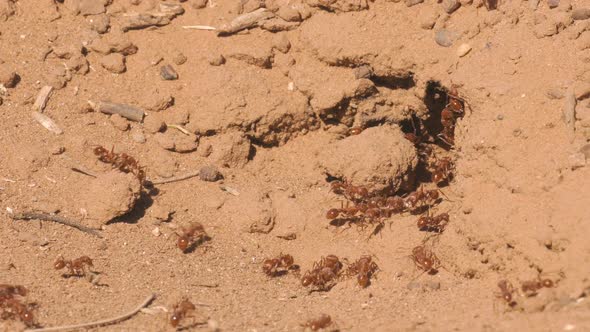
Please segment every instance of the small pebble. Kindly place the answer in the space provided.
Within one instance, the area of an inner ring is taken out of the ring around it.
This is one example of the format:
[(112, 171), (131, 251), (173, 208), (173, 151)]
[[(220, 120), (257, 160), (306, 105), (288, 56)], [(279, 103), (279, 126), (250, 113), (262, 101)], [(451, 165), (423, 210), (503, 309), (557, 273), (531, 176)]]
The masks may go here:
[(445, 47), (450, 47), (453, 43), (453, 38), (452, 34), (449, 30), (443, 29), (441, 29), (435, 33), (435, 40), (438, 45)]
[(14, 88), (17, 84), (19, 80), (19, 77), (17, 73), (11, 70), (4, 68), (0, 67), (0, 84), (4, 86), (6, 88)]
[(179, 52), (178, 52), (174, 54), (173, 58), (173, 62), (177, 65), (181, 65), (187, 62), (187, 58), (183, 53)]
[(571, 15), (574, 20), (585, 20), (590, 18), (590, 8), (580, 8), (582, 9), (577, 9), (573, 10)]
[(209, 0), (192, 0), (191, 5), (193, 8), (197, 9), (201, 9), (206, 7)]
[(559, 6), (560, 0), (548, 0), (548, 2), (547, 3), (549, 8), (555, 8)]
[(217, 332), (220, 331), (219, 324), (217, 321), (209, 319), (207, 323), (209, 331), (213, 332)]
[(203, 166), (199, 171), (199, 178), (203, 181), (214, 182), (220, 179), (221, 178), (221, 174), (216, 166), (208, 165), (207, 166)]
[(461, 5), (461, 4), (459, 1), (455, 0), (443, 0), (442, 5), (446, 13), (450, 14), (457, 10)]
[(210, 65), (215, 66), (219, 66), (223, 65), (226, 61), (226, 60), (223, 55), (219, 54), (217, 54), (210, 57), (208, 61)]
[(167, 135), (166, 135), (162, 133), (155, 133), (154, 138), (160, 147), (161, 147), (166, 150), (173, 151), (175, 150), (175, 143), (173, 139)]
[(145, 135), (144, 134), (142, 130), (135, 128), (134, 128), (131, 133), (131, 139), (137, 143), (145, 143), (146, 141)]
[(111, 115), (110, 120), (114, 127), (122, 131), (125, 131), (129, 129), (129, 122), (119, 114), (115, 114)]
[(152, 234), (157, 237), (161, 235), (161, 231), (160, 231), (159, 227), (157, 227), (152, 230)]
[(360, 66), (354, 69), (354, 74), (356, 79), (366, 79), (370, 78), (373, 74), (373, 71), (371, 67), (367, 65), (362, 65), (364, 66)]
[(125, 72), (126, 70), (125, 58), (122, 54), (118, 53), (112, 53), (101, 58), (100, 61), (101, 66), (107, 70), (113, 73), (119, 74)]
[(162, 66), (160, 70), (160, 76), (165, 80), (174, 80), (178, 79), (178, 74), (175, 70), (171, 65), (164, 65), (166, 66)]
[(405, 0), (405, 2), (406, 6), (410, 7), (418, 4), (423, 3), (424, 0)]
[(460, 45), (457, 50), (457, 55), (460, 57), (462, 57), (469, 53), (472, 48), (471, 47), (469, 44), (464, 43)]
[(502, 114), (498, 114), (496, 118), (498, 120), (503, 120), (504, 118), (504, 116)]

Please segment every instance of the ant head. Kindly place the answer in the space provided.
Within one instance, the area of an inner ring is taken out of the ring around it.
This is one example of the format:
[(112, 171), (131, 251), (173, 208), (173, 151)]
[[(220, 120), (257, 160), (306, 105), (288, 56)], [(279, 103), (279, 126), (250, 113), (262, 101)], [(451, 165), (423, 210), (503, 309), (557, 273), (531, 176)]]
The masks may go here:
[(21, 296), (26, 296), (27, 292), (27, 290), (24, 286), (18, 285), (16, 287), (15, 285), (15, 290), (16, 294), (17, 294)]
[(179, 325), (181, 318), (181, 316), (175, 311), (170, 318), (170, 325), (173, 327), (177, 327)]
[(541, 282), (543, 286), (544, 287), (548, 288), (552, 288), (554, 286), (554, 282), (550, 279), (543, 279)]
[(182, 236), (178, 238), (177, 244), (178, 248), (184, 251), (188, 248), (190, 240), (189, 242), (189, 240), (186, 236)]
[(358, 283), (361, 287), (366, 288), (369, 284), (369, 279), (368, 275), (364, 274), (359, 274), (357, 278)]
[(422, 216), (418, 219), (417, 224), (418, 228), (421, 228), (419, 229), (426, 227), (428, 223), (427, 217), (423, 216)]
[(326, 214), (326, 218), (331, 220), (337, 218), (339, 214), (339, 210), (334, 208), (329, 210), (328, 211)]
[(61, 269), (65, 267), (65, 262), (63, 257), (61, 256), (59, 257), (58, 257), (54, 264), (54, 268), (57, 270)]
[(293, 257), (290, 255), (281, 255), (280, 261), (283, 266), (289, 266), (293, 265), (294, 261)]
[(20, 314), (20, 318), (27, 326), (31, 326), (34, 325), (34, 318), (33, 314), (30, 310), (26, 309), (24, 309)]
[(310, 285), (312, 283), (313, 279), (311, 275), (305, 275), (301, 280), (303, 286), (306, 287)]
[(433, 267), (433, 261), (429, 258), (424, 258), (422, 262), (421, 262), (423, 267), (427, 270), (431, 270)]
[(101, 146), (98, 146), (93, 149), (94, 154), (98, 156), (109, 151), (105, 149), (105, 148)]
[(437, 172), (432, 173), (432, 179), (431, 177), (432, 182), (437, 183), (437, 184), (443, 181), (443, 176), (440, 172), (436, 171)]

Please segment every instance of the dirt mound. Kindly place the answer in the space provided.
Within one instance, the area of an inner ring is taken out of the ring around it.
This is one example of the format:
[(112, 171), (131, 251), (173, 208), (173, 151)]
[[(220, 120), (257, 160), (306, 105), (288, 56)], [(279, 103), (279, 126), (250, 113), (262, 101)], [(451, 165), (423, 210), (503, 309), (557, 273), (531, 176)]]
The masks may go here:
[[(4, 150), (0, 159), (0, 202), (5, 213), (0, 219), (0, 313), (0, 330), (14, 331), (37, 324), (46, 327), (91, 322), (129, 312), (153, 293), (156, 297), (131, 318), (99, 329), (157, 331), (172, 328), (222, 330), (295, 331), (327, 325), (327, 329), (360, 331), (417, 330), (588, 330), (589, 283), (588, 205), (590, 170), (590, 8), (586, 1), (397, 0), (103, 0), (26, 1), (0, 0), (0, 136)], [(86, 265), (85, 275), (63, 276), (55, 264), (59, 255)]]

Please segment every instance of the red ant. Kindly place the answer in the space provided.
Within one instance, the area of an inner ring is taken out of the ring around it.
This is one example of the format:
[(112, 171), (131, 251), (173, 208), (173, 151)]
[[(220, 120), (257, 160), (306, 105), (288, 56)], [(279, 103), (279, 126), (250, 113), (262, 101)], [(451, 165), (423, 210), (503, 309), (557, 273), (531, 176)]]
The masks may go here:
[(142, 183), (145, 178), (145, 172), (139, 164), (136, 159), (124, 153), (119, 154), (114, 152), (114, 145), (110, 152), (102, 146), (98, 146), (94, 148), (94, 154), (98, 156), (100, 161), (111, 164), (115, 168), (119, 169), (121, 172), (134, 174)]
[(500, 290), (500, 292), (495, 293), (495, 296), (500, 299), (504, 300), (508, 305), (512, 307), (517, 303), (513, 301), (513, 294), (515, 291), (514, 287), (513, 287), (512, 283), (506, 280), (500, 280), (497, 284)]
[(410, 257), (414, 262), (417, 267), (427, 273), (432, 274), (436, 274), (440, 265), (440, 261), (434, 252), (422, 245), (413, 248), (412, 253)]
[(436, 216), (421, 216), (417, 222), (417, 226), (420, 230), (425, 231), (429, 231), (438, 233), (442, 233), (450, 220), (448, 213), (442, 213)]
[(199, 243), (207, 239), (208, 237), (207, 233), (205, 232), (204, 228), (201, 223), (196, 222), (192, 222), (188, 228), (182, 228), (182, 234), (178, 234), (179, 236), (177, 243), (178, 248), (184, 252), (188, 252), (191, 248), (195, 246)]
[(85, 265), (90, 266), (88, 267), (93, 267), (93, 263), (91, 259), (87, 256), (83, 256), (73, 260), (66, 260), (60, 255), (54, 264), (54, 268), (57, 270), (63, 269), (64, 267), (68, 268), (70, 276), (85, 276), (86, 272)]
[(341, 271), (343, 266), (338, 257), (334, 255), (329, 255), (325, 257), (322, 257), (319, 262), (314, 262), (312, 270), (306, 272), (302, 278), (302, 285), (305, 286), (314, 285), (320, 290), (329, 290), (333, 286)]
[(319, 318), (310, 320), (300, 326), (304, 327), (309, 327), (312, 331), (316, 331), (320, 329), (324, 329), (329, 326), (332, 322), (330, 315), (322, 314)]
[(522, 290), (525, 295), (530, 297), (536, 295), (539, 290), (543, 288), (551, 288), (555, 287), (556, 283), (552, 280), (548, 278), (541, 278), (539, 275), (536, 279), (522, 282), (521, 287)]
[(177, 328), (180, 323), (185, 317), (189, 316), (190, 313), (196, 309), (195, 305), (187, 299), (185, 298), (173, 307), (173, 311), (170, 320), (170, 325)]
[(418, 205), (424, 206), (428, 206), (434, 204), (439, 198), (439, 190), (435, 189), (425, 191), (422, 186), (420, 189), (408, 195), (404, 200), (404, 205), (407, 209), (412, 210), (419, 206)]
[(441, 111), (441, 124), (443, 128), (442, 132), (437, 136), (445, 143), (450, 146), (454, 146), (454, 132), (456, 120), (463, 117), (465, 113), (464, 107), (465, 101), (459, 97), (456, 87), (452, 86), (450, 90), (447, 92), (447, 96), (448, 100), (446, 107)]
[(0, 303), (0, 307), (2, 310), (0, 313), (0, 318), (5, 319), (13, 319), (17, 318), (21, 321), (27, 326), (32, 327), (37, 325), (34, 318), (33, 312), (34, 305), (30, 304), (23, 304), (17, 299), (12, 298)]
[[(294, 264), (294, 260), (292, 256), (287, 254), (286, 255), (280, 254), (278, 258), (264, 260), (262, 269), (266, 275), (273, 277), (278, 276), (285, 273), (290, 269), (295, 268)], [(280, 267), (283, 270), (279, 270)]]
[(363, 256), (355, 262), (349, 265), (345, 274), (348, 276), (352, 276), (356, 275), (358, 284), (363, 288), (368, 287), (370, 283), (370, 279), (379, 269), (378, 265), (372, 261), (372, 256)]
[(437, 160), (430, 165), (432, 174), (431, 178), (434, 183), (438, 185), (444, 182), (449, 180), (452, 176), (452, 171), (454, 170), (454, 166), (452, 160), (447, 157)]
[(345, 181), (344, 182), (340, 181), (332, 181), (331, 184), (331, 190), (335, 193), (340, 195), (344, 195), (348, 200), (353, 201), (359, 201), (368, 198), (369, 193), (366, 187), (360, 186), (355, 186)]

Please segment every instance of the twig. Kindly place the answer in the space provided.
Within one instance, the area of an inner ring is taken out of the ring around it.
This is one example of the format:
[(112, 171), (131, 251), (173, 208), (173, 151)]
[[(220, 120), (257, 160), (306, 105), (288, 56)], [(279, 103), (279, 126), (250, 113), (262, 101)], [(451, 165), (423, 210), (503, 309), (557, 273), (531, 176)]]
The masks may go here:
[(145, 307), (155, 299), (155, 294), (151, 294), (136, 308), (130, 312), (116, 317), (102, 320), (94, 322), (78, 324), (74, 325), (62, 326), (45, 328), (33, 329), (28, 329), (24, 332), (39, 332), (62, 331), (78, 329), (84, 329), (101, 326), (114, 324), (125, 320), (129, 318), (138, 313), (141, 309)]
[(36, 111), (43, 112), (46, 106), (48, 100), (51, 95), (53, 88), (52, 86), (45, 86), (43, 87), (42, 87), (33, 105), (33, 110)]
[(100, 102), (88, 101), (88, 103), (93, 110), (99, 111), (103, 113), (110, 114), (118, 114), (128, 119), (133, 121), (140, 122), (143, 120), (144, 114), (143, 110), (137, 108), (132, 106), (121, 104), (114, 103), (103, 101)]
[(26, 212), (13, 214), (11, 213), (8, 215), (14, 220), (29, 220), (34, 219), (38, 220), (51, 221), (58, 223), (75, 228), (83, 232), (102, 238), (102, 235), (98, 231), (79, 224), (79, 223), (69, 220), (60, 216), (46, 213), (39, 213), (28, 211)]
[(71, 169), (77, 172), (93, 177), (98, 177), (97, 174), (83, 167), (78, 165), (79, 166), (72, 166)]
[(264, 8), (260, 8), (252, 12), (241, 15), (235, 18), (230, 22), (219, 27), (218, 31), (218, 35), (222, 36), (225, 35), (230, 35), (236, 32), (252, 27), (257, 26), (261, 22), (267, 19), (274, 17), (274, 13)]
[(52, 132), (59, 135), (63, 133), (63, 131), (51, 118), (44, 114), (35, 111), (32, 112), (32, 117), (40, 124), (47, 129)]
[(180, 176), (163, 179), (150, 180), (151, 183), (155, 185), (159, 184), (163, 184), (180, 181), (195, 177), (199, 175), (200, 171), (195, 171)]
[(167, 125), (167, 127), (176, 129), (183, 133), (184, 134), (189, 136), (192, 134), (188, 130), (183, 127), (179, 125), (171, 124), (172, 125)]
[(192, 284), (192, 286), (202, 287), (209, 288), (215, 288), (219, 287), (219, 284), (215, 283), (216, 284)]
[(564, 121), (568, 130), (568, 135), (570, 135), (570, 139), (573, 140), (575, 131), (575, 115), (576, 99), (574, 90), (573, 86), (567, 89), (565, 98), (564, 113)]
[(183, 26), (184, 29), (204, 30), (212, 31), (217, 29), (216, 28), (211, 26), (201, 25), (195, 25), (191, 26)]

